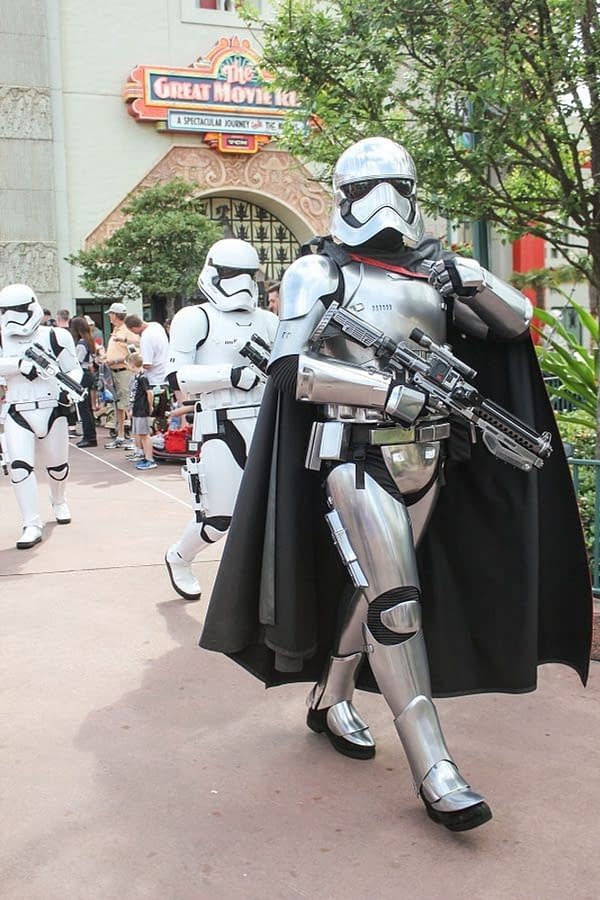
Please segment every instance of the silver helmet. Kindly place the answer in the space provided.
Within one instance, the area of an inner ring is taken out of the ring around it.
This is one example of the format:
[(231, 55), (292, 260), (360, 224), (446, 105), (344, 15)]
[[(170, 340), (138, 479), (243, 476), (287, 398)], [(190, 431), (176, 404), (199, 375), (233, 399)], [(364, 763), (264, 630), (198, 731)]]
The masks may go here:
[(258, 286), (256, 280), (256, 275), (260, 265), (258, 255), (254, 247), (249, 243), (240, 239), (228, 238), (216, 242), (209, 250), (205, 264), (198, 278), (198, 287), (216, 307), (224, 311), (243, 310), (250, 310), (256, 307), (258, 299)]
[(349, 246), (357, 246), (389, 229), (401, 235), (410, 243), (418, 243), (422, 237), (424, 228), (423, 218), (416, 199), (416, 170), (412, 158), (402, 146), (387, 138), (376, 137), (361, 140), (347, 149), (338, 160), (333, 174), (334, 206), (331, 227), (331, 235)]
[(0, 290), (0, 324), (3, 335), (26, 339), (30, 338), (40, 325), (43, 318), (43, 310), (33, 290), (25, 284), (11, 284)]

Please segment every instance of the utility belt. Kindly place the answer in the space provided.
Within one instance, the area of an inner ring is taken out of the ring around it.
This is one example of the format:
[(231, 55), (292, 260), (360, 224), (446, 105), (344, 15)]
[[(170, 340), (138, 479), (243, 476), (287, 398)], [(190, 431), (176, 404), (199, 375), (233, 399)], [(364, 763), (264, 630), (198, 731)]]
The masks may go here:
[(204, 410), (196, 410), (194, 417), (193, 429), (189, 448), (193, 451), (198, 449), (198, 444), (210, 436), (225, 435), (225, 421), (234, 421), (244, 419), (257, 419), (260, 409), (260, 405), (254, 406), (236, 407), (224, 409)]
[(450, 437), (450, 422), (440, 420), (433, 422), (425, 422), (409, 427), (395, 425), (374, 427), (364, 424), (337, 422), (313, 422), (305, 463), (307, 469), (318, 471), (323, 460), (338, 461), (350, 460), (355, 457), (354, 448), (369, 446), (385, 446), (439, 441)]
[(43, 399), (35, 401), (19, 401), (10, 403), (9, 407), (19, 412), (30, 411), (37, 409), (48, 409), (57, 407), (59, 404), (58, 399)]

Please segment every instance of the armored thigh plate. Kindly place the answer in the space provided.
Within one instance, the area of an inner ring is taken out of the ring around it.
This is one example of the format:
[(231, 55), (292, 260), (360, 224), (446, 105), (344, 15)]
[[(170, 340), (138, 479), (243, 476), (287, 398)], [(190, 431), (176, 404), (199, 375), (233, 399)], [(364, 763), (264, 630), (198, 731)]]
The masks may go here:
[(337, 545), (346, 565), (350, 559), (356, 560), (363, 578), (359, 585), (368, 601), (401, 585), (419, 586), (410, 518), (405, 506), (393, 498), (367, 474), (364, 488), (357, 489), (355, 466), (351, 464), (342, 464), (332, 471), (326, 481), (327, 497), (330, 508), (337, 516), (335, 520), (338, 530)]

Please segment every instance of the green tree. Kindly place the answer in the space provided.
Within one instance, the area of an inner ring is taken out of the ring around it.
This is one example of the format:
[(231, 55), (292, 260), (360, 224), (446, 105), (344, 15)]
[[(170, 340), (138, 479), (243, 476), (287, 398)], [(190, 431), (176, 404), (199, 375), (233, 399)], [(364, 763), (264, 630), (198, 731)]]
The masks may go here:
[(600, 293), (600, 13), (595, 0), (398, 0), (381, 4), (380, 0), (331, 0), (326, 4), (314, 0), (282, 0), (274, 21), (264, 24), (262, 62), (275, 75), (277, 86), (297, 93), (301, 106), (289, 115), (282, 140), (291, 152), (321, 165), (316, 177), (326, 177), (342, 149), (363, 136), (383, 135), (403, 142), (414, 156), (422, 185), (421, 195), (426, 209), (455, 221), (487, 219), (509, 240), (530, 232), (547, 240), (590, 282), (590, 307), (597, 313)]
[(212, 243), (222, 237), (222, 229), (205, 215), (203, 201), (196, 196), (198, 186), (176, 178), (171, 182), (155, 185), (134, 195), (122, 209), (128, 218), (106, 241), (90, 249), (69, 256), (66, 260), (82, 269), (80, 281), (85, 290), (96, 296), (125, 298), (161, 296), (180, 304), (195, 294), (197, 278), (207, 252)]

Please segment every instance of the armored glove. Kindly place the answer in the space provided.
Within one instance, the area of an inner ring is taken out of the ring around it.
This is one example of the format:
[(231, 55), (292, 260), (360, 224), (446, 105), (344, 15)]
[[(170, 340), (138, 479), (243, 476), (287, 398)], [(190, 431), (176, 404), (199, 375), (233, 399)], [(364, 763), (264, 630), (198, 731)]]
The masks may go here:
[(430, 271), (429, 282), (444, 298), (455, 296), (463, 299), (472, 297), (484, 288), (483, 270), (477, 261), (473, 259), (456, 258), (452, 260), (440, 260), (433, 265)]
[(244, 366), (237, 367), (233, 367), (231, 371), (231, 383), (233, 387), (247, 392), (253, 389), (258, 384), (259, 380), (258, 376), (248, 367)]
[(38, 373), (34, 362), (26, 357), (24, 357), (19, 360), (18, 366), (21, 373), (26, 378), (31, 381), (38, 377)]
[(427, 400), (426, 394), (419, 390), (410, 387), (405, 384), (392, 384), (386, 403), (385, 412), (391, 417), (397, 420), (403, 425), (408, 426), (412, 425), (422, 411)]

